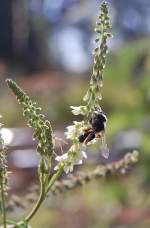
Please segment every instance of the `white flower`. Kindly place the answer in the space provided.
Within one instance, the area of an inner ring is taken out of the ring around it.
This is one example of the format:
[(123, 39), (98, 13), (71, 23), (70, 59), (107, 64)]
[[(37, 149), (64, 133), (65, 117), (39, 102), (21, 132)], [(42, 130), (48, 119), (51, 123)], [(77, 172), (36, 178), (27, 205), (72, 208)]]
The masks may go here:
[(81, 114), (81, 110), (80, 106), (71, 106), (69, 107), (73, 110), (70, 111), (75, 115), (77, 115)]
[(68, 158), (68, 153), (67, 153), (62, 154), (64, 155), (58, 156), (54, 159), (59, 162), (63, 162), (67, 160)]
[(74, 161), (74, 165), (81, 165), (83, 163), (83, 159), (87, 159), (87, 155), (86, 152), (82, 151), (80, 151), (77, 155), (77, 156)]
[(69, 153), (64, 153), (63, 155), (59, 156), (58, 156), (54, 159), (59, 162), (58, 163), (55, 167), (54, 170), (58, 170), (59, 169), (61, 164), (64, 166), (64, 170), (66, 173), (66, 174), (73, 171), (73, 163), (70, 158), (69, 155)]
[(86, 106), (70, 106), (71, 110), (72, 108), (71, 112), (75, 115), (81, 115), (79, 114), (84, 115), (85, 115), (86, 110)]
[(60, 164), (64, 165), (64, 171), (67, 173), (74, 171), (73, 170), (74, 165), (81, 165), (83, 163), (83, 159), (86, 159), (87, 157), (86, 152), (82, 151), (79, 151), (77, 154), (74, 149), (75, 149), (74, 146), (72, 146), (69, 151), (69, 152), (64, 154), (60, 156), (58, 156), (54, 159), (59, 162), (58, 163), (54, 169), (54, 170), (58, 170), (60, 166), (59, 166)]
[(74, 121), (74, 123), (73, 121), (74, 125), (71, 125), (67, 127), (67, 131), (64, 133), (67, 139), (73, 140), (77, 138), (80, 132), (82, 127), (83, 127), (83, 123), (85, 123), (83, 121), (81, 122)]
[(75, 125), (71, 125), (67, 127), (67, 131), (64, 133), (67, 139), (72, 139), (74, 136)]
[(73, 171), (73, 164), (71, 162), (70, 164), (66, 164), (64, 167), (64, 170), (67, 175), (68, 173)]
[(77, 155), (73, 157), (71, 155), (70, 160), (68, 158), (68, 162), (67, 160), (64, 166), (64, 170), (66, 173), (66, 174), (73, 171), (74, 164), (75, 165), (81, 165), (83, 163), (83, 159), (87, 158), (87, 156), (85, 152), (83, 151), (79, 151), (81, 152), (77, 153)]

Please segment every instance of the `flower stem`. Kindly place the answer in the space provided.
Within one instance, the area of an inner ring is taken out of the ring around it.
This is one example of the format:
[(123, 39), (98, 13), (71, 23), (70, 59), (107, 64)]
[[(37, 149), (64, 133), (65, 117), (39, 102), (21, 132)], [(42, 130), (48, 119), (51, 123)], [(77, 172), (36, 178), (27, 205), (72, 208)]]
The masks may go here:
[(31, 219), (35, 214), (44, 200), (45, 196), (45, 187), (42, 183), (41, 186), (41, 188), (39, 198), (37, 202), (30, 213), (26, 216), (25, 221), (28, 222), (30, 221), (28, 220), (32, 220)]
[(48, 185), (46, 191), (46, 195), (48, 193), (55, 182), (56, 181), (60, 178), (63, 172), (63, 167), (64, 169), (63, 165), (52, 177)]
[(6, 215), (5, 204), (5, 200), (4, 189), (3, 182), (1, 182), (1, 200), (2, 206), (3, 220), (3, 227), (6, 228)]
[[(36, 213), (43, 202), (47, 194), (55, 182), (62, 174), (63, 172), (63, 167), (61, 167), (52, 177), (46, 189), (45, 188), (45, 183), (41, 183), (41, 189), (40, 193), (39, 198), (36, 204), (33, 208), (31, 212), (26, 216), (25, 221), (28, 223)], [(17, 223), (20, 225), (22, 222)], [(4, 228), (6, 228), (5, 226)]]

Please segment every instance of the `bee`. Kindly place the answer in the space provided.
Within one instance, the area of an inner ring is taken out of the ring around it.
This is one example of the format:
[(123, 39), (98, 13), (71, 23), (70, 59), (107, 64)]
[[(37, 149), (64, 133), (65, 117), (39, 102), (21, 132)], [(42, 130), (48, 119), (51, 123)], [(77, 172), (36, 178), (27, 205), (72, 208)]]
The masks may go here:
[(106, 131), (105, 130), (107, 119), (106, 115), (101, 111), (94, 111), (94, 112), (89, 122), (90, 126), (89, 128), (83, 129), (83, 133), (80, 134), (78, 140), (79, 138), (79, 142), (82, 143), (86, 144), (91, 141), (95, 138), (100, 138), (102, 136), (102, 132)]
[(79, 136), (78, 138), (80, 143), (83, 143), (85, 145), (91, 141), (96, 138), (101, 138), (102, 142), (102, 153), (105, 158), (108, 158), (109, 154), (109, 150), (106, 143), (105, 136), (105, 130), (106, 126), (107, 118), (104, 112), (100, 110), (95, 110), (97, 111), (94, 111), (91, 118), (89, 122), (89, 127), (85, 129), (83, 129), (83, 131)]

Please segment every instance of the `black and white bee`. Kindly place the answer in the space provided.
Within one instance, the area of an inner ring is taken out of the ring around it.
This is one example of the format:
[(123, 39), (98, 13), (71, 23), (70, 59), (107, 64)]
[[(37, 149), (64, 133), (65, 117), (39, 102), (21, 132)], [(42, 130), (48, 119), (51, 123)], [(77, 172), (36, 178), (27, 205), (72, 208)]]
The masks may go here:
[(102, 134), (105, 130), (107, 119), (106, 115), (101, 111), (94, 111), (94, 112), (89, 122), (90, 126), (89, 124), (90, 127), (83, 129), (83, 134), (82, 132), (79, 136), (79, 141), (82, 143), (86, 144), (95, 138), (101, 138)]
[(91, 141), (96, 138), (101, 138), (102, 142), (102, 152), (104, 157), (107, 158), (109, 155), (109, 151), (107, 145), (105, 141), (105, 130), (106, 126), (107, 118), (104, 112), (97, 110), (95, 111), (94, 111), (91, 118), (89, 122), (89, 127), (84, 129), (83, 130), (83, 131), (79, 136), (78, 138), (80, 143), (84, 143), (85, 145)]

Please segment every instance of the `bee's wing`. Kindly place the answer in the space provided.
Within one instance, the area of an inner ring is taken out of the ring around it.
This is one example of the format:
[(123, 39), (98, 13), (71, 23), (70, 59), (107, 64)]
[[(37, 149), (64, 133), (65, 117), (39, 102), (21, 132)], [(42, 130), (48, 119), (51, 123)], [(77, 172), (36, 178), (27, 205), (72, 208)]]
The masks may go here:
[(101, 151), (102, 149), (102, 156), (106, 159), (110, 158), (109, 157), (109, 149), (107, 145), (106, 143), (104, 147), (102, 147)]
[(101, 138), (101, 150), (102, 156), (106, 159), (108, 159), (109, 155), (109, 149), (106, 142), (105, 134), (103, 134)]

